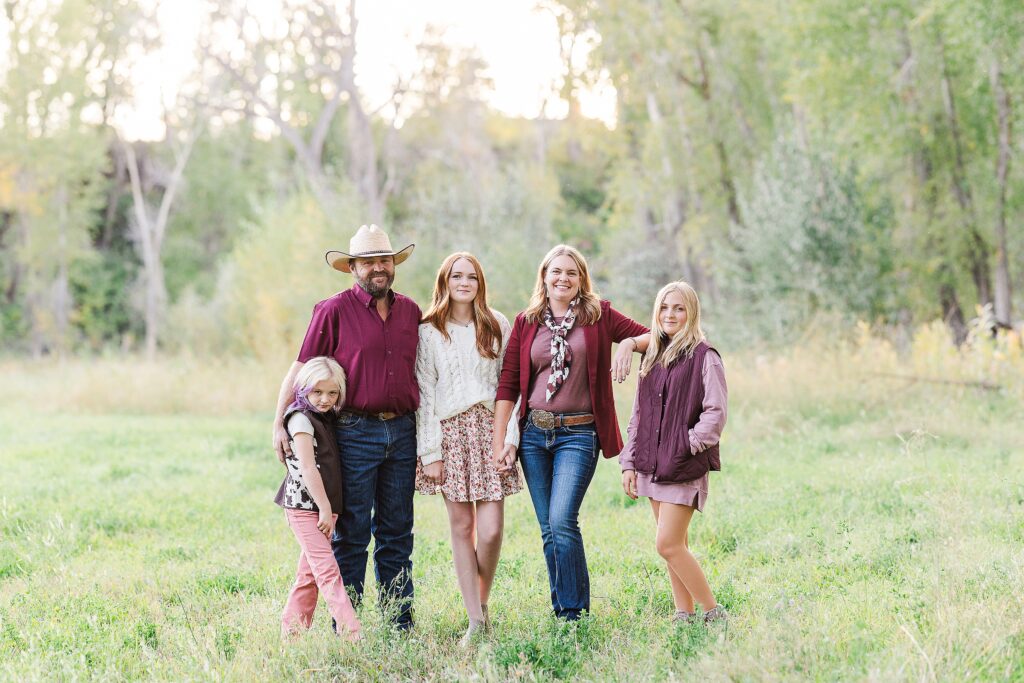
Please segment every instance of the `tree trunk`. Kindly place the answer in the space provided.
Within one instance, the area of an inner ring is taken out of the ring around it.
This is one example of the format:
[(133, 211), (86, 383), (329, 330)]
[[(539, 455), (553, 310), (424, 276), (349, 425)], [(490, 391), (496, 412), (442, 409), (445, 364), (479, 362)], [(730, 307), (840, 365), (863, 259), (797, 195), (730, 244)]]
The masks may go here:
[[(718, 127), (714, 104), (712, 100), (711, 84), (707, 62), (702, 47), (698, 43), (697, 50), (698, 63), (701, 73), (701, 87), (697, 90), (705, 101), (708, 129), (713, 138), (713, 144), (719, 163), (719, 181), (725, 195), (728, 213), (732, 222), (740, 226), (744, 225), (739, 209), (737, 192), (727, 148)], [(702, 34), (698, 41), (704, 39)]]
[[(29, 348), (32, 358), (37, 360), (42, 357), (46, 349), (45, 336), (40, 318), (43, 307), (40, 294), (37, 275), (33, 271), (30, 265), (26, 264), (25, 271), (25, 281), (24, 313), (29, 325)], [(30, 227), (23, 214), (17, 218), (18, 241), (22, 244), (28, 244)]]
[(655, 244), (661, 243), (662, 255), (669, 277), (678, 277), (670, 274), (679, 272), (680, 263), (679, 252), (679, 236), (687, 219), (687, 204), (683, 188), (671, 189), (681, 184), (676, 181), (672, 160), (668, 152), (669, 146), (664, 143), (664, 121), (655, 94), (649, 91), (646, 96), (646, 103), (649, 121), (659, 133), (659, 138), (662, 142), (661, 147), (662, 185), (665, 189), (662, 204), (661, 237)]
[(1011, 102), (1007, 92), (1003, 85), (998, 57), (993, 57), (990, 67), (990, 80), (997, 109), (998, 153), (996, 172), (998, 192), (996, 220), (996, 239), (997, 243), (994, 311), (997, 324), (1008, 327), (1012, 324), (1012, 313), (1011, 282), (1008, 259), (1006, 212), (1007, 184), (1012, 146), (1012, 121)]
[[(942, 317), (949, 328), (955, 344), (959, 346), (966, 340), (967, 330), (965, 319), (956, 291), (947, 248), (926, 232), (923, 251), (927, 257), (937, 260), (939, 264), (937, 271), (938, 285), (936, 293)], [(916, 138), (916, 144), (910, 153), (909, 165), (913, 172), (916, 183), (911, 183), (912, 190), (905, 203), (910, 212), (921, 206), (925, 214), (924, 226), (931, 226), (935, 220), (938, 201), (937, 190), (933, 181), (934, 175), (933, 164), (923, 139)], [(907, 89), (906, 98), (912, 130), (919, 130), (922, 124), (921, 110), (914, 78), (915, 57), (909, 37), (905, 31), (900, 35), (904, 51), (904, 63), (898, 71), (901, 83)], [(917, 192), (924, 195), (918, 200)]]
[(110, 145), (109, 152), (114, 164), (114, 168), (111, 181), (108, 188), (106, 205), (104, 217), (104, 225), (98, 246), (101, 251), (109, 249), (113, 241), (115, 224), (117, 217), (118, 206), (123, 192), (122, 180), (126, 172), (124, 155), (120, 153), (116, 145)]
[(948, 65), (945, 55), (943, 41), (940, 33), (938, 40), (942, 69), (941, 89), (954, 147), (954, 163), (952, 176), (953, 192), (963, 214), (963, 223), (967, 238), (967, 255), (971, 272), (977, 291), (979, 303), (983, 305), (992, 303), (990, 270), (988, 262), (988, 247), (977, 229), (972, 196), (966, 177), (963, 149), (958, 118)]
[[(21, 263), (16, 259), (12, 259), (10, 263), (11, 267), (10, 279), (4, 289), (4, 299), (6, 304), (13, 304), (17, 295), (21, 269)], [(8, 211), (0, 211), (0, 252), (5, 248), (3, 243), (6, 236), (16, 224), (14, 212)]]
[(370, 119), (363, 107), (355, 81), (354, 66), (357, 48), (358, 22), (356, 14), (356, 0), (349, 0), (349, 49), (344, 51), (341, 72), (341, 81), (348, 94), (348, 110), (347, 131), (351, 156), (349, 166), (349, 174), (367, 205), (369, 222), (380, 223), (383, 217), (384, 209), (381, 198), (377, 167), (377, 151)]
[(959, 347), (967, 340), (968, 331), (961, 307), (954, 288), (947, 278), (952, 277), (949, 268), (944, 266), (939, 273), (940, 281), (938, 292), (941, 307), (943, 311), (944, 321), (949, 327), (955, 344)]
[(145, 349), (147, 358), (151, 360), (156, 356), (163, 313), (165, 309), (167, 298), (162, 263), (159, 253), (151, 253), (143, 259), (144, 266), (145, 308)]
[(136, 247), (142, 261), (145, 292), (144, 296), (146, 337), (145, 346), (147, 357), (153, 359), (156, 355), (162, 318), (166, 302), (166, 288), (162, 263), (162, 251), (172, 204), (183, 179), (186, 166), (195, 142), (201, 132), (196, 127), (189, 134), (182, 150), (176, 153), (176, 162), (163, 193), (159, 207), (155, 216), (151, 216), (145, 200), (138, 161), (131, 144), (123, 143), (132, 192), (135, 215), (134, 232)]
[(58, 262), (56, 277), (53, 284), (51, 299), (54, 317), (55, 329), (55, 342), (58, 353), (63, 354), (67, 349), (67, 337), (70, 318), (71, 298), (69, 283), (69, 256), (68, 251), (70, 247), (68, 239), (68, 192), (66, 184), (62, 183), (56, 190), (55, 199), (57, 206), (58, 240), (55, 251), (55, 255)]

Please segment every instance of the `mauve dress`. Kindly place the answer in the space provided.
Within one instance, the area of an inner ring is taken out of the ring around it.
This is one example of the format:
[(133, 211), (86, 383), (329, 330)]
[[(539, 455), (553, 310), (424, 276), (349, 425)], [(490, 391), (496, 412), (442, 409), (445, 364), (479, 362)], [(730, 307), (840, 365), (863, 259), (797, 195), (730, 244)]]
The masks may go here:
[[(702, 371), (704, 394), (701, 414), (697, 423), (689, 432), (690, 451), (696, 453), (718, 443), (726, 422), (727, 412), (727, 388), (722, 360), (715, 351), (709, 350), (705, 355)], [(656, 501), (691, 506), (702, 512), (708, 495), (708, 473), (692, 481), (680, 483), (655, 483), (651, 481), (651, 474), (637, 472), (637, 495), (648, 497)], [(639, 402), (635, 400), (627, 432), (627, 442), (619, 456), (620, 467), (623, 471), (634, 469), (634, 445), (636, 441)]]

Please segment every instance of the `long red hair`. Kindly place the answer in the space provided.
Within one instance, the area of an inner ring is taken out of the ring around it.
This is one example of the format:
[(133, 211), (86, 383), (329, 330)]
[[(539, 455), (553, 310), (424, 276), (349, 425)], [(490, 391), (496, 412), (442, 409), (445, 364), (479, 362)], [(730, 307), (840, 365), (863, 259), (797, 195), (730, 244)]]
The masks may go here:
[(487, 304), (486, 293), (486, 282), (482, 266), (476, 257), (467, 252), (461, 251), (449, 255), (440, 266), (435, 282), (431, 305), (424, 315), (422, 322), (432, 324), (442, 335), (446, 341), (451, 341), (446, 327), (451, 311), (451, 302), (448, 282), (455, 264), (458, 260), (463, 259), (471, 263), (476, 272), (478, 280), (478, 291), (473, 303), (473, 319), (476, 331), (477, 350), (483, 358), (496, 359), (501, 349), (502, 334), (499, 322)]

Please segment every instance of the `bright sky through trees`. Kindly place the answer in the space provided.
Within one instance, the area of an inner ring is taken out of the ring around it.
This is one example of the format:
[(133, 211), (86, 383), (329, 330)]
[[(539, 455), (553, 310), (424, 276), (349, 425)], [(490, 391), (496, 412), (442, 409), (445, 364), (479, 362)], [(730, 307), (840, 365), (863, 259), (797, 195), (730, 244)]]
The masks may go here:
[[(488, 65), (494, 88), (490, 98), (491, 106), (506, 114), (534, 118), (542, 113), (558, 119), (566, 115), (568, 104), (552, 96), (564, 69), (559, 53), (559, 40), (556, 22), (549, 11), (539, 8), (536, 0), (431, 0), (425, 3), (412, 0), (365, 0), (357, 5), (360, 22), (358, 32), (357, 80), (371, 111), (387, 100), (397, 74), (407, 75), (416, 69), (416, 46), (428, 26), (443, 29), (446, 41), (459, 47), (476, 49)], [(195, 37), (200, 27), (200, 0), (176, 0), (159, 4), (158, 14), (165, 42), (162, 50), (146, 57), (136, 78), (137, 110), (120, 112), (118, 123), (128, 138), (156, 139), (163, 136), (159, 102), (163, 98), (172, 98), (193, 65)], [(615, 122), (615, 91), (607, 80), (599, 87), (579, 95), (583, 116), (600, 119), (610, 126)], [(258, 16), (274, 17), (274, 0), (251, 1), (249, 10)], [(585, 51), (577, 49), (576, 59), (585, 59)]]

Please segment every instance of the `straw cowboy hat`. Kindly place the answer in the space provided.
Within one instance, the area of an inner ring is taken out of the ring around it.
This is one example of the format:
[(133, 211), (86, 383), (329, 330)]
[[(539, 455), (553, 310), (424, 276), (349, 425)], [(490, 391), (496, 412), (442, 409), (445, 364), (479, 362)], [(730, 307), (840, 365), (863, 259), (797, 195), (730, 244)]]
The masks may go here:
[(347, 273), (351, 272), (349, 260), (355, 258), (367, 258), (390, 255), (394, 257), (395, 266), (402, 263), (411, 255), (415, 245), (411, 244), (397, 252), (393, 250), (388, 235), (375, 224), (361, 226), (355, 235), (350, 239), (349, 253), (338, 251), (328, 251), (325, 255), (328, 264), (335, 269)]

